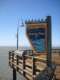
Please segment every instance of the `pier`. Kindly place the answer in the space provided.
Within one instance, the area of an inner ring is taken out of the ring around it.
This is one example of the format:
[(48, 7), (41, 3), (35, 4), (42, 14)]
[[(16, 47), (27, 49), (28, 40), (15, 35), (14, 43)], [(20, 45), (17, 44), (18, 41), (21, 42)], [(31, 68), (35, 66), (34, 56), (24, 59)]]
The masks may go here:
[[(25, 21), (26, 27), (26, 35), (31, 45), (31, 50), (26, 50), (28, 49), (24, 50), (19, 50), (17, 45), (17, 50), (13, 51), (9, 51), (9, 65), (13, 70), (13, 80), (16, 80), (16, 72), (18, 72), (23, 75), (26, 79), (27, 80), (60, 80), (60, 75), (59, 77), (60, 73), (60, 60), (59, 62), (60, 58), (60, 49), (52, 49), (51, 42), (51, 16), (47, 16), (47, 18), (45, 19), (35, 21), (37, 20), (31, 20)], [(18, 35), (17, 37), (17, 42), (18, 40)]]

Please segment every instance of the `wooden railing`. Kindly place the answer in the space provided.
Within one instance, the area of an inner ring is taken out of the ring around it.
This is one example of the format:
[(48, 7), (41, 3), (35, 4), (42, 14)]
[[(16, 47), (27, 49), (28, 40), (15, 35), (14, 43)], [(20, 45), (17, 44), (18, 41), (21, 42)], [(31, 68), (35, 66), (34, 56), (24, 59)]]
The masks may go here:
[[(40, 54), (40, 55), (38, 55), (36, 54), (36, 55), (23, 55), (21, 56), (19, 54), (15, 54), (14, 51), (9, 51), (9, 64), (12, 69), (15, 69), (14, 73), (15, 73), (16, 70), (18, 72), (24, 76), (27, 80), (36, 80), (36, 78), (39, 75), (41, 79), (42, 72), (45, 75), (45, 74), (49, 74), (49, 78), (51, 77), (51, 75), (55, 76), (57, 80), (60, 79), (60, 76), (59, 75), (60, 75), (60, 62), (58, 58), (60, 58), (60, 56), (59, 53), (57, 53), (54, 51), (55, 53), (52, 53), (52, 62), (55, 63), (56, 66), (56, 70), (55, 70), (55, 68), (54, 69), (51, 68), (49, 69), (49, 67), (47, 66), (47, 55), (42, 54), (44, 55)], [(42, 80), (45, 80), (43, 79), (44, 77), (42, 78)], [(45, 72), (48, 72), (48, 73), (45, 73)], [(37, 80), (40, 80), (40, 79), (37, 79)], [(54, 70), (56, 71), (54, 72)], [(13, 74), (14, 76), (15, 74)], [(49, 80), (51, 80), (50, 78)], [(58, 68), (59, 68), (59, 71)], [(16, 79), (13, 79), (16, 80)], [(55, 79), (52, 79), (55, 80)], [(47, 78), (47, 76), (46, 77)], [(51, 70), (50, 69), (51, 69)], [(49, 70), (50, 70), (50, 71)], [(14, 77), (15, 78), (15, 77)], [(48, 79), (47, 80), (48, 80)]]
[(56, 80), (60, 80), (60, 50), (56, 50), (56, 48), (52, 53), (52, 62), (55, 63), (56, 67), (55, 71), (56, 79)]
[(41, 71), (45, 69), (47, 65), (46, 64), (47, 62), (45, 54), (44, 56), (42, 55), (43, 56), (39, 55), (42, 57), (37, 56), (33, 56), (25, 55), (20, 56), (16, 54), (15, 55), (13, 51), (11, 52), (9, 52), (9, 64), (11, 68), (15, 68), (15, 70), (19, 72), (21, 75), (22, 73), (24, 77), (28, 80), (29, 79), (30, 80), (34, 80), (34, 79)]

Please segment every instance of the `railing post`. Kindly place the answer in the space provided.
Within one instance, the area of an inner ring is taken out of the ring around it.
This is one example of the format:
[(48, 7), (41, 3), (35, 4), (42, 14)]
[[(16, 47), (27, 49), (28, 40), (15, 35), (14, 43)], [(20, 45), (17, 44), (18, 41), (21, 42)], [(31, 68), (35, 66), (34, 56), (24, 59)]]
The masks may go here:
[(13, 80), (16, 80), (16, 70), (17, 69), (13, 68)]
[(32, 76), (33, 80), (34, 80), (35, 70), (35, 60), (33, 55), (32, 58)]
[(11, 57), (11, 52), (9, 50), (9, 66), (11, 63), (10, 64)]
[(9, 59), (10, 61), (11, 53), (11, 52), (9, 52)]
[(17, 72), (19, 69), (18, 67), (19, 63), (19, 57), (20, 56), (16, 55), (17, 61)]
[[(13, 80), (16, 80), (16, 69), (14, 68), (14, 64), (12, 65), (13, 71)], [(14, 52), (12, 52), (12, 62), (14, 62)]]
[(25, 57), (23, 53), (22, 57), (23, 63), (23, 75), (25, 78), (25, 71), (24, 73), (25, 65)]
[(12, 53), (12, 68), (14, 67), (14, 63), (13, 65), (14, 59), (14, 52), (10, 52)]

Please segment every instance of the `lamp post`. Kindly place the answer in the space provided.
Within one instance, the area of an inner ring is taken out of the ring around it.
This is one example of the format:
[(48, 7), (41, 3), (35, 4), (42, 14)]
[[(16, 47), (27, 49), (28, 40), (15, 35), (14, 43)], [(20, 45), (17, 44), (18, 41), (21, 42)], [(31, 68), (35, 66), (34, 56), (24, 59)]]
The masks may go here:
[[(19, 38), (19, 28), (20, 26), (23, 27), (24, 25), (22, 21), (22, 25), (20, 25), (19, 24), (19, 20), (18, 22), (17, 33), (17, 50), (18, 50)], [(13, 68), (13, 80), (16, 80), (16, 70), (17, 69)]]
[(18, 49), (18, 40), (19, 32), (19, 28), (17, 26), (17, 51)]
[(21, 25), (19, 25), (19, 21), (18, 19), (18, 23), (17, 32), (17, 49), (18, 51), (19, 41), (19, 27), (24, 27), (24, 25), (23, 21)]

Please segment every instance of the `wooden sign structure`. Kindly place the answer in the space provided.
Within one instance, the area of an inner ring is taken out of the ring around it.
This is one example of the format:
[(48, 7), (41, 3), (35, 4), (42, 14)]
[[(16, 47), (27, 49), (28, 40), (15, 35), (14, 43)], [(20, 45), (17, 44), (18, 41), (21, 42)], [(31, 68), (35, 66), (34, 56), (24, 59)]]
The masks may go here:
[[(37, 21), (31, 20), (31, 21), (27, 21), (25, 23), (26, 24), (26, 34), (28, 38), (32, 47), (32, 50), (30, 51), (29, 50), (25, 50), (23, 51), (22, 55), (20, 55), (19, 53), (21, 53), (21, 51), (17, 54), (16, 51), (9, 51), (9, 64), (11, 68), (13, 68), (13, 80), (16, 80), (16, 71), (23, 75), (27, 80), (40, 80), (40, 78), (42, 78), (41, 80), (44, 80), (44, 79), (47, 78), (46, 80), (52, 80), (51, 78), (53, 78), (54, 75), (54, 70), (55, 70), (55, 68), (54, 69), (52, 69), (52, 65), (51, 65), (51, 16), (47, 16), (47, 18), (45, 20), (41, 20), (41, 21), (40, 20), (38, 21), (38, 20)], [(42, 76), (41, 72), (43, 72), (43, 74), (44, 76)], [(47, 72), (48, 76), (47, 75), (45, 75)], [(32, 55), (29, 55), (31, 53)], [(39, 78), (39, 79), (36, 79), (36, 78)], [(39, 76), (41, 77), (39, 78)], [(44, 77), (45, 76), (45, 78)], [(49, 77), (47, 78), (47, 77)], [(18, 51), (17, 52), (18, 52)], [(51, 69), (51, 70), (50, 70)], [(43, 78), (42, 77), (43, 77)], [(49, 79), (48, 79), (49, 78)]]
[(48, 61), (47, 65), (50, 66), (51, 62), (51, 16), (46, 16), (48, 17), (44, 20), (39, 21), (41, 20), (39, 20), (35, 21), (37, 20), (33, 21), (35, 20), (27, 21), (25, 22), (26, 26), (26, 33), (32, 48), (32, 49), (36, 52), (32, 54), (47, 54), (47, 61), (48, 59), (47, 63)]

